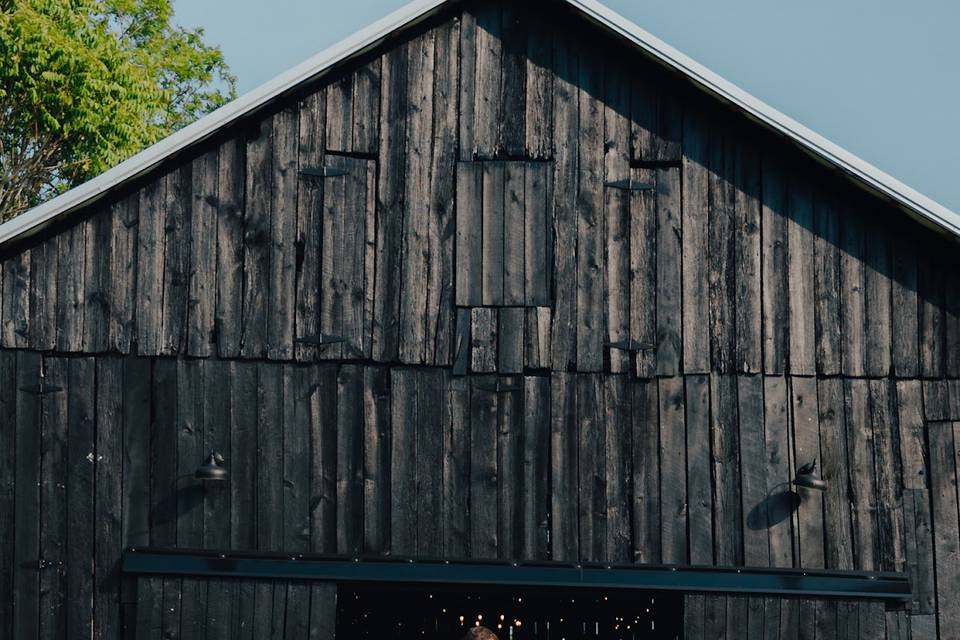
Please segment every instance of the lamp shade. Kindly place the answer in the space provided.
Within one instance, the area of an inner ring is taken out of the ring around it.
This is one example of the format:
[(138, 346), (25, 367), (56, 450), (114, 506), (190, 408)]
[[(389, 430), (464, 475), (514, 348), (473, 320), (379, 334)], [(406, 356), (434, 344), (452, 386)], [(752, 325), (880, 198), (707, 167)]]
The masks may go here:
[(817, 475), (816, 470), (816, 460), (799, 468), (793, 482), (796, 486), (808, 489), (820, 491), (824, 491), (829, 487), (829, 483)]
[(204, 481), (221, 481), (226, 480), (228, 476), (228, 472), (222, 465), (224, 460), (223, 456), (218, 453), (211, 451), (208, 457), (196, 470), (194, 475), (196, 479)]

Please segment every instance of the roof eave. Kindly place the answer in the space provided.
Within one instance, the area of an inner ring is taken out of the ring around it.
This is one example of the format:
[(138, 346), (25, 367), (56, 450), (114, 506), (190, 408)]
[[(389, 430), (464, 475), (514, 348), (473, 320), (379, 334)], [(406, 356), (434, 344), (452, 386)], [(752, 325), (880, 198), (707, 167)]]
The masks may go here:
[[(372, 49), (399, 30), (413, 26), (455, 0), (415, 0), (402, 8), (159, 142), (93, 179), (0, 225), (0, 245), (28, 237), (62, 216), (95, 202), (115, 187), (143, 175), (178, 153), (216, 133), (226, 126), (257, 110), (305, 82), (315, 80), (340, 63)], [(707, 92), (739, 108), (749, 117), (792, 141), (809, 153), (849, 175), (869, 190), (889, 199), (921, 221), (955, 237), (960, 237), (960, 215), (927, 197), (816, 133), (726, 80), (595, 0), (563, 0), (603, 27), (624, 38), (661, 63), (681, 73)]]

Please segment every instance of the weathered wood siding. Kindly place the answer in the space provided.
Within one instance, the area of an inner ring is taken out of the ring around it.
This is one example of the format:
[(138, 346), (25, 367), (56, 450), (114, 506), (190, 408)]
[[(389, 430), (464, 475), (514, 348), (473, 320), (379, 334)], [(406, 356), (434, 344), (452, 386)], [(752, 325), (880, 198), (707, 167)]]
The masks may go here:
[[(567, 13), (482, 2), (437, 18), (193, 149), (89, 210), (2, 255), (0, 299), (0, 637), (60, 637), (65, 628), (110, 639), (132, 623), (116, 574), (122, 547), (137, 545), (464, 557), (683, 563), (909, 571), (916, 592), (910, 613), (886, 615), (888, 637), (959, 637), (960, 521), (957, 510), (960, 403), (960, 282), (955, 245), (916, 223)], [(198, 584), (172, 579), (153, 602), (173, 626), (193, 624)], [(785, 510), (783, 491), (797, 466), (815, 458), (832, 488)], [(182, 480), (212, 447), (225, 452), (232, 475), (227, 486), (205, 490)], [(46, 379), (66, 391), (38, 398), (18, 389), (37, 382), (42, 365)], [(655, 189), (627, 192), (604, 184), (629, 178)], [(791, 630), (801, 623), (785, 600), (778, 619)], [(321, 334), (343, 336), (347, 342), (319, 346), (307, 339)], [(324, 179), (303, 174), (326, 165), (345, 174)], [(258, 595), (239, 588), (235, 608)]]

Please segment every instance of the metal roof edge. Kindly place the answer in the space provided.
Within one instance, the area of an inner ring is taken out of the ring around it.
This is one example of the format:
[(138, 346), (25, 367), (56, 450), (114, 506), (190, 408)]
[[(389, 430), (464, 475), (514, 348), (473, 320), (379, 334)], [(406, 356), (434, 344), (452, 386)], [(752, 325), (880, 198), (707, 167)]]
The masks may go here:
[(600, 25), (620, 35), (666, 65), (679, 71), (710, 92), (734, 105), (769, 128), (784, 135), (802, 147), (854, 177), (872, 189), (930, 221), (938, 227), (960, 237), (960, 215), (903, 183), (857, 156), (813, 131), (720, 76), (596, 0), (565, 0)]
[[(415, 0), (405, 6), (195, 122), (94, 178), (0, 225), (0, 245), (26, 236), (60, 216), (93, 202), (116, 186), (142, 175), (173, 155), (214, 134), (222, 128), (261, 107), (304, 82), (315, 78), (338, 63), (373, 47), (397, 31), (426, 17), (453, 0)], [(741, 109), (749, 116), (858, 180), (866, 187), (886, 197), (939, 228), (960, 238), (960, 215), (899, 181), (864, 160), (833, 143), (726, 80), (596, 0), (563, 0), (603, 27), (623, 37), (662, 63), (680, 72), (709, 92)]]

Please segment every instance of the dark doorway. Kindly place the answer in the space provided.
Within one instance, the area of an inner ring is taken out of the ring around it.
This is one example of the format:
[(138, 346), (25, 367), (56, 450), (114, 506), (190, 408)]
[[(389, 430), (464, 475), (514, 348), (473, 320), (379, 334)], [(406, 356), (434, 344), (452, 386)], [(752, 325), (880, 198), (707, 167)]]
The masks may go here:
[(534, 588), (453, 585), (341, 584), (339, 588), (336, 638), (390, 640), (461, 640), (471, 626), (483, 625), (493, 631), (499, 640), (604, 640), (677, 639), (681, 637), (683, 597), (681, 593), (639, 590)]

